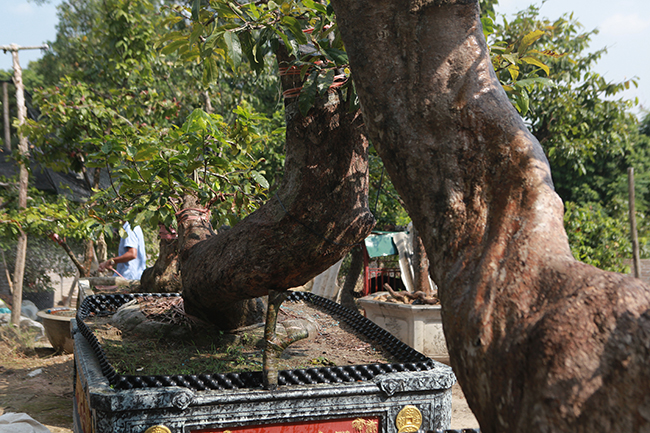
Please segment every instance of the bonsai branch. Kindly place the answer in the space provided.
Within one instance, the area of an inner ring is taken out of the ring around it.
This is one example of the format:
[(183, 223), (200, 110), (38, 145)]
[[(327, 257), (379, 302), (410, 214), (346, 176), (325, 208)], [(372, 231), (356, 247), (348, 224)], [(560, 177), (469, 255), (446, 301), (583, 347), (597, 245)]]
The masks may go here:
[(285, 327), (287, 337), (281, 338), (276, 334), (277, 322), (279, 310), (281, 305), (288, 296), (287, 292), (281, 292), (270, 289), (268, 297), (268, 304), (264, 335), (265, 345), (263, 355), (263, 382), (265, 389), (275, 389), (278, 384), (278, 379), (277, 360), (281, 354), (288, 346), (297, 341), (307, 338), (309, 334), (308, 330), (293, 321)]

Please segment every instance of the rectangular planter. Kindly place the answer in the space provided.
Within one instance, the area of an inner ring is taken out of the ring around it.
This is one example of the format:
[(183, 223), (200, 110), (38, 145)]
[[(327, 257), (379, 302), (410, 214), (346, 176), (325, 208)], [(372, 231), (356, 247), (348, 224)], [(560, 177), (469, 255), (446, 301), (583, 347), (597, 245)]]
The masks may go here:
[(387, 292), (377, 292), (358, 299), (358, 303), (365, 311), (366, 317), (417, 351), (431, 358), (445, 360), (449, 358), (443, 331), (440, 305), (415, 305), (377, 301), (378, 297), (387, 294)]
[[(258, 386), (259, 377), (254, 373), (183, 376), (129, 377), (117, 376), (97, 350), (98, 343), (90, 337), (83, 321), (88, 302), (103, 301), (107, 295), (87, 297), (72, 325), (75, 348), (75, 383), (74, 426), (75, 433), (171, 433), (254, 432), (323, 432), (394, 433), (420, 430), (428, 431), (448, 428), (451, 418), (451, 387), (456, 381), (450, 367), (440, 364), (417, 353), (366, 319), (355, 314), (345, 321), (358, 323), (364, 334), (382, 341), (382, 346), (407, 358), (404, 363), (338, 367), (320, 367), (280, 372), (280, 386), (275, 390), (265, 390)], [(309, 301), (324, 302), (323, 298), (311, 296)]]

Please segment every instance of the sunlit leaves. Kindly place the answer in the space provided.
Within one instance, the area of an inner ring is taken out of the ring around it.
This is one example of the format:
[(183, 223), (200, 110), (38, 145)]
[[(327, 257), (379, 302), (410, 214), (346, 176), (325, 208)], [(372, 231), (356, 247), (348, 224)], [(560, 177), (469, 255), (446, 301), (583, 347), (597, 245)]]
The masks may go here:
[[(495, 26), (489, 16), (483, 19), (490, 19), (489, 26), (483, 31), (488, 35), (493, 35), (497, 40), (490, 44), (492, 63), (504, 89), (509, 95), (515, 106), (523, 117), (528, 113), (530, 106), (530, 98), (531, 84), (542, 86), (551, 84), (551, 80), (543, 81), (532, 81), (530, 80), (539, 77), (539, 71), (543, 71), (547, 77), (550, 72), (549, 68), (540, 58), (546, 56), (544, 52), (532, 48), (536, 42), (546, 35), (546, 31), (539, 28), (515, 35), (515, 40), (499, 40), (506, 35), (493, 33), (501, 30), (501, 27)], [(528, 69), (525, 65), (532, 65), (537, 69)], [(529, 80), (526, 84), (517, 82), (521, 80)]]
[(306, 36), (302, 29), (301, 25), (297, 19), (291, 16), (283, 16), (280, 21), (288, 30), (299, 44), (307, 44), (308, 41)]
[(525, 57), (522, 57), (521, 60), (522, 61), (527, 64), (536, 66), (543, 70), (546, 73), (547, 77), (550, 73), (549, 67), (538, 59), (534, 57), (528, 56)]
[(579, 205), (570, 202), (565, 204), (565, 210), (564, 223), (568, 234), (572, 252), (576, 259), (602, 269), (617, 272), (629, 273), (629, 268), (623, 264), (623, 259), (631, 256), (631, 243), (627, 227), (626, 221), (613, 218), (597, 203), (591, 203)]
[[(238, 118), (232, 126), (224, 122), (222, 117), (196, 109), (188, 117), (182, 126), (171, 129), (163, 134), (158, 133), (155, 140), (139, 140), (132, 136), (130, 146), (102, 146), (100, 152), (88, 156), (95, 161), (107, 161), (113, 158), (118, 161), (112, 167), (112, 176), (119, 181), (118, 198), (110, 190), (97, 193), (95, 203), (109, 209), (115, 200), (122, 206), (128, 205), (129, 213), (132, 217), (146, 215), (149, 222), (174, 225), (174, 216), (185, 194), (196, 195), (204, 206), (221, 197), (213, 207), (213, 215), (219, 223), (232, 223), (256, 207), (269, 184), (258, 164), (262, 161), (253, 158), (250, 152), (259, 140), (263, 139), (256, 124), (264, 121), (264, 117), (241, 105), (237, 108)], [(231, 203), (235, 198), (239, 201), (234, 214), (231, 206), (222, 203)]]
[(183, 34), (172, 32), (161, 41), (162, 52), (166, 54), (176, 52), (182, 56), (195, 46), (204, 69), (203, 80), (204, 87), (217, 78), (215, 59), (224, 59), (235, 74), (241, 69), (243, 62), (247, 61), (251, 69), (260, 74), (270, 51), (281, 44), (295, 60), (294, 64), (302, 70), (305, 79), (307, 70), (312, 73), (311, 66), (316, 66), (320, 72), (301, 87), (307, 93), (300, 98), (301, 112), (306, 113), (308, 103), (313, 104), (316, 96), (334, 85), (334, 69), (344, 69), (348, 72), (345, 79), (338, 82), (337, 87), (342, 84), (346, 90), (349, 86), (349, 76), (348, 59), (333, 16), (331, 8), (311, 0), (304, 1), (288, 0), (280, 2), (234, 4), (227, 0), (213, 0), (207, 4), (202, 4), (199, 10), (177, 7), (173, 8), (174, 12), (184, 17), (192, 19), (191, 30)]
[(520, 55), (526, 53), (531, 45), (545, 35), (545, 30), (535, 30), (528, 33), (523, 36), (517, 47), (517, 51)]

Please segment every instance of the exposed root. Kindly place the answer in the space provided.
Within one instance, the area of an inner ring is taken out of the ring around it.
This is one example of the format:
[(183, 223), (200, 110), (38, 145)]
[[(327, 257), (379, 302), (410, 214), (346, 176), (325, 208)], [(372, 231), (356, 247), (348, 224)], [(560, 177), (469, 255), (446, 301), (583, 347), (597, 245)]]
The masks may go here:
[(434, 295), (428, 294), (424, 292), (420, 291), (412, 293), (407, 291), (403, 291), (395, 292), (392, 288), (388, 283), (384, 283), (383, 287), (388, 291), (391, 297), (399, 302), (407, 304), (413, 304), (436, 305), (440, 304), (440, 300)]

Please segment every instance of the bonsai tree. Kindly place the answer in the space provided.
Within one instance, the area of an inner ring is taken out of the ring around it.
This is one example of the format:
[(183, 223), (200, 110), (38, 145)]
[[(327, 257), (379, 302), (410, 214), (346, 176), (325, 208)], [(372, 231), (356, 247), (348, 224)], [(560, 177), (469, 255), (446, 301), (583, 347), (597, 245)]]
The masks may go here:
[[(68, 72), (55, 87), (45, 88), (37, 99), (42, 114), (38, 122), (31, 122), (27, 130), (43, 161), (54, 167), (66, 167), (71, 160), (78, 171), (98, 175), (108, 173), (110, 187), (97, 192), (86, 208), (96, 233), (109, 233), (115, 221), (125, 219), (137, 224), (162, 225), (167, 233), (177, 230), (178, 240), (169, 240), (169, 254), (163, 254), (149, 276), (154, 281), (179, 264), (186, 311), (228, 329), (259, 320), (258, 298), (272, 290), (284, 290), (305, 282), (340, 259), (369, 232), (375, 222), (367, 207), (367, 141), (363, 135), (361, 117), (346, 79), (334, 85), (336, 62), (308, 62), (317, 69), (308, 72), (298, 45), (308, 39), (290, 15), (282, 18), (281, 32), (272, 30), (275, 23), (264, 17), (262, 27), (229, 28), (208, 44), (198, 44), (201, 26), (209, 27), (206, 13), (191, 28), (190, 38), (181, 39), (182, 32), (171, 33), (172, 42), (161, 50), (169, 59), (161, 61), (146, 48), (155, 27), (151, 19), (144, 18), (141, 32), (133, 24), (142, 13), (135, 5), (116, 0), (112, 8), (99, 5), (105, 15), (96, 21), (104, 36), (89, 34), (88, 43), (95, 41), (106, 54), (81, 61), (93, 68)], [(174, 53), (182, 60), (204, 56), (204, 85), (223, 72), (212, 56), (199, 50), (224, 53), (225, 65), (234, 74), (249, 69), (261, 74), (267, 59), (280, 67), (285, 106), (286, 154), (282, 181), (262, 207), (229, 230), (216, 235), (211, 223), (232, 223), (261, 205), (270, 186), (266, 177), (269, 165), (258, 149), (278, 137), (265, 125), (272, 122), (244, 101), (230, 113), (211, 114), (197, 108), (179, 126), (170, 121), (180, 112), (176, 103), (161, 92), (148, 91), (156, 65), (171, 63)], [(320, 43), (328, 57), (345, 57), (337, 40)], [(194, 11), (182, 8), (169, 20), (172, 26), (180, 26)], [(315, 34), (327, 38), (327, 21), (323, 21)], [(98, 81), (91, 71), (101, 71), (105, 78)], [(341, 213), (338, 203), (348, 203), (351, 207)], [(174, 280), (175, 270), (163, 281)], [(236, 13), (227, 20), (240, 20)]]

